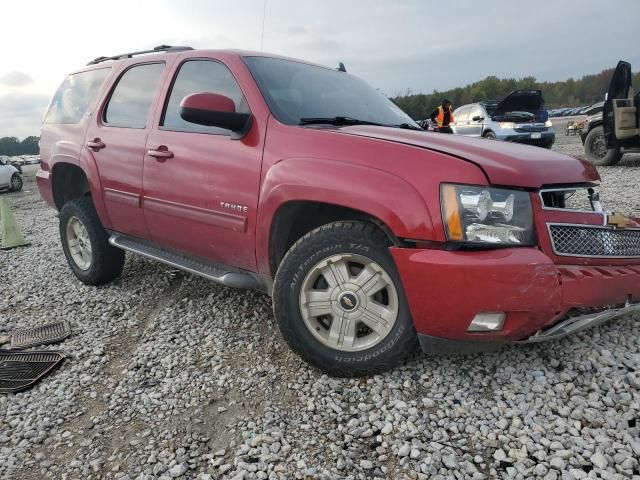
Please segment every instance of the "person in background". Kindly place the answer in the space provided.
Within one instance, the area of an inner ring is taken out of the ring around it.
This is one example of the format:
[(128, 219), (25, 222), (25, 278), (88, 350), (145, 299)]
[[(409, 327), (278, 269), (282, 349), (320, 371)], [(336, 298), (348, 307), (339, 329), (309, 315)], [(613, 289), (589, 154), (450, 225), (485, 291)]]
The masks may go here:
[(447, 133), (451, 134), (454, 132), (450, 126), (454, 121), (453, 114), (453, 109), (451, 103), (448, 99), (444, 99), (441, 105), (436, 108), (430, 115), (430, 119), (437, 124), (438, 128), (438, 132), (443, 133)]

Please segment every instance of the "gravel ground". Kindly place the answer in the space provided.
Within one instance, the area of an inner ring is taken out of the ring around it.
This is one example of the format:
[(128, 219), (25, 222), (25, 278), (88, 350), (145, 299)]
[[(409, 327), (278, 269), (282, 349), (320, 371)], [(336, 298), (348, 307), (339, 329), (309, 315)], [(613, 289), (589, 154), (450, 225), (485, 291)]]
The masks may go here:
[[(82, 286), (69, 271), (60, 247), (55, 213), (41, 201), (34, 183), (35, 167), (25, 167), (25, 191), (7, 196), (32, 246), (0, 253), (0, 324), (6, 330), (63, 319), (71, 320), (75, 334), (57, 347), (69, 355), (62, 366), (27, 392), (0, 396), (0, 478), (111, 478), (115, 479), (190, 478), (276, 479), (467, 478), (621, 479), (640, 478), (640, 316), (631, 316), (550, 344), (506, 349), (496, 353), (463, 357), (415, 357), (405, 365), (380, 376), (346, 380), (329, 378), (303, 363), (283, 345), (273, 320), (269, 298), (261, 294), (229, 289), (134, 256), (128, 256), (124, 275), (112, 285), (97, 288)], [(601, 169), (605, 205), (640, 215), (640, 155), (626, 158), (619, 166)], [(557, 150), (580, 155), (579, 139), (559, 136)]]

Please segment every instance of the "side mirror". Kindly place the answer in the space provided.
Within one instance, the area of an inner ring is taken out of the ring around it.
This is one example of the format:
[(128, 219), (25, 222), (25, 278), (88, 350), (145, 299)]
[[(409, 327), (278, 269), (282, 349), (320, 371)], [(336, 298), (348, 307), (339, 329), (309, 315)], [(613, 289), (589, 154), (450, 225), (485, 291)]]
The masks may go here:
[(251, 125), (252, 115), (248, 113), (236, 113), (234, 101), (223, 95), (207, 92), (188, 95), (180, 102), (180, 115), (182, 119), (188, 122), (206, 126), (218, 127), (229, 130), (238, 135), (234, 137), (239, 138), (248, 132)]
[(480, 116), (474, 116), (473, 118), (472, 116), (472, 121), (476, 122), (479, 121), (484, 120), (484, 117)]

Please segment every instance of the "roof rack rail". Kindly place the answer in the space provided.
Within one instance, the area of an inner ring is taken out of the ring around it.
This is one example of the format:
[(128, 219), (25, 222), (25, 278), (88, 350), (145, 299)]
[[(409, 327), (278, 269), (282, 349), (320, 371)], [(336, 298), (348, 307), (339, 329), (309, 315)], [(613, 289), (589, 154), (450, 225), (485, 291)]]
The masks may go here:
[(88, 65), (92, 65), (100, 63), (105, 61), (112, 60), (118, 60), (122, 59), (131, 58), (136, 55), (139, 55), (151, 53), (164, 52), (166, 53), (184, 51), (193, 50), (193, 47), (183, 46), (177, 46), (161, 45), (149, 50), (145, 50), (121, 54), (113, 56), (106, 57), (104, 56), (98, 57), (86, 64)]

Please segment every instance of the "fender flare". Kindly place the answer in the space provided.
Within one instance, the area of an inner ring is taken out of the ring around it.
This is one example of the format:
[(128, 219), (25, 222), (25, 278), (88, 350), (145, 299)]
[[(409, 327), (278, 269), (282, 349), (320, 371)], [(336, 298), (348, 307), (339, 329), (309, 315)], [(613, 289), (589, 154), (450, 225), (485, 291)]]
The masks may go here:
[(292, 201), (308, 201), (326, 203), (361, 211), (381, 221), (396, 237), (403, 238), (428, 239), (432, 238), (433, 226), (432, 218), (423, 196), (408, 182), (395, 174), (367, 166), (332, 160), (305, 157), (282, 160), (271, 167), (264, 176), (258, 206), (258, 219), (256, 229), (256, 253), (259, 271), (269, 275), (269, 246), (272, 223), (279, 208)]
[(80, 168), (84, 173), (88, 183), (94, 205), (99, 218), (104, 228), (109, 229), (112, 225), (104, 201), (98, 168), (95, 159), (89, 150), (84, 147), (80, 148), (79, 154), (74, 154), (77, 148), (74, 144), (73, 153), (67, 145), (66, 148), (63, 141), (56, 145), (52, 151), (51, 160), (51, 171), (53, 176), (56, 166), (63, 164), (70, 164)]

